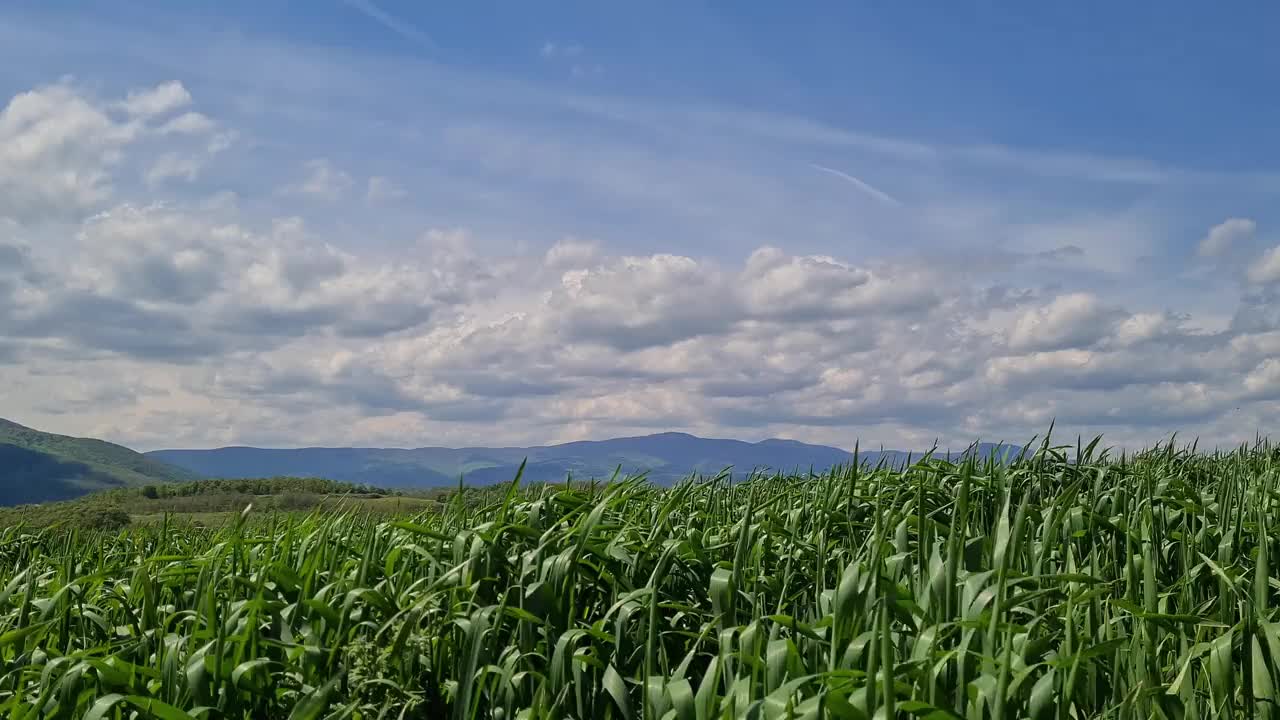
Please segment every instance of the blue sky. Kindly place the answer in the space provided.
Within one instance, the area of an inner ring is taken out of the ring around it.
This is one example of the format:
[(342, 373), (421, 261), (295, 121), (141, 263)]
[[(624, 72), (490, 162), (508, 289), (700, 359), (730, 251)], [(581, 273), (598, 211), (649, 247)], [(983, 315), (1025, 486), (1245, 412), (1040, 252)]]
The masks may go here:
[(1280, 105), (1268, 90), (1280, 59), (1267, 33), (1280, 19), (1274, 7), (1087, 3), (1037, 7), (836, 3), (403, 3), (336, 0), (310, 3), (9, 3), (0, 13), (0, 191), (1, 272), (0, 365), (14, 419), (67, 432), (97, 433), (138, 446), (533, 443), (669, 429), (751, 438), (777, 435), (850, 446), (855, 438), (890, 445), (1028, 438), (1056, 416), (1071, 430), (1141, 445), (1180, 431), (1225, 444), (1263, 431), (1280, 395), (1280, 317), (1276, 310)]
[[(144, 33), (256, 37), (262, 41), (392, 59), (413, 59), (547, 83), (565, 81), (564, 69), (609, 70), (582, 84), (594, 90), (663, 99), (697, 99), (797, 114), (834, 125), (960, 144), (988, 142), (1170, 160), (1208, 169), (1266, 170), (1277, 160), (1268, 130), (1280, 120), (1280, 111), (1257, 96), (1279, 69), (1271, 35), (1280, 11), (1267, 3), (1243, 3), (1227, 14), (1212, 6), (1192, 3), (1082, 3), (1020, 7), (982, 3), (878, 6), (866, 3), (808, 3), (802, 10), (775, 3), (656, 2), (627, 5), (595, 2), (381, 3), (335, 1), (326, 3), (106, 4), (18, 2), (19, 14), (45, 27), (67, 22), (122, 24)], [(558, 64), (534, 62), (548, 42), (574, 54)], [(52, 47), (49, 56), (66, 56), (66, 48)]]

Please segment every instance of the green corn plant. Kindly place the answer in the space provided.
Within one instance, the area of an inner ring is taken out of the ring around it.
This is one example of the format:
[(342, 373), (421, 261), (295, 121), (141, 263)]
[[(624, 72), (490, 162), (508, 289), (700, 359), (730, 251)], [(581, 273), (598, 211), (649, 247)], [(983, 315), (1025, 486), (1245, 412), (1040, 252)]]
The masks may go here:
[(460, 488), (449, 501), (414, 516), (369, 515), (339, 506), (301, 518), (250, 511), (210, 529), (172, 521), (109, 533), (64, 528), (0, 528), (0, 716), (8, 718), (353, 718), (713, 720), (723, 718), (1279, 718), (1280, 638), (1271, 530), (1278, 526), (1277, 450), (1265, 442), (1209, 454), (1170, 443), (1114, 457), (1096, 440), (1059, 447), (1047, 436), (1013, 457), (925, 456), (899, 466), (853, 463), (823, 473), (696, 476), (667, 489), (633, 476), (555, 485), (514, 482), (490, 489)]

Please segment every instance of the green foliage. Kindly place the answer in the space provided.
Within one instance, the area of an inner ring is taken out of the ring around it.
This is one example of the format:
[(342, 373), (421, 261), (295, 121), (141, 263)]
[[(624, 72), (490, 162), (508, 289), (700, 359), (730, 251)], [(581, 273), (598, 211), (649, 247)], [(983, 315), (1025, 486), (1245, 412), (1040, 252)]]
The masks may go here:
[(904, 470), (850, 467), (819, 476), (697, 480), (667, 490), (638, 481), (566, 486), (508, 486), (452, 495), (440, 509), (406, 520), (348, 513), (240, 519), (216, 530), (156, 524), (112, 534), (11, 528), (0, 533), (0, 713), (8, 717), (422, 718), (699, 720), (714, 718), (1142, 718), (1275, 717), (1275, 690), (1280, 682), (1280, 617), (1271, 528), (1280, 525), (1276, 450), (1263, 446), (1210, 457), (1168, 447), (1112, 461), (1087, 448), (1057, 449), (1046, 444), (1013, 464), (924, 460)]
[(119, 507), (102, 507), (89, 510), (81, 514), (76, 521), (77, 526), (91, 530), (117, 531), (127, 527), (131, 521), (129, 513)]
[(217, 525), (252, 503), (261, 515), (273, 512), (346, 511), (391, 514), (423, 511), (437, 507), (444, 491), (409, 493), (315, 478), (269, 478), (249, 480), (211, 480), (117, 489), (97, 492), (70, 501), (0, 508), (0, 527), (11, 526), (38, 528), (53, 526), (98, 529), (104, 527), (104, 517), (125, 518), (117, 527), (127, 525), (129, 519), (162, 520), (165, 515), (172, 514)]
[(121, 446), (99, 440), (71, 437), (41, 432), (0, 418), (0, 505), (7, 505), (73, 498), (98, 489), (190, 480), (196, 477), (193, 473), (152, 459)]
[(399, 492), (365, 484), (356, 484), (318, 478), (277, 477), (253, 479), (216, 479), (170, 484), (157, 487), (157, 497), (166, 498), (235, 493), (249, 495), (276, 495), (286, 493), (323, 494), (361, 494), (385, 496)]

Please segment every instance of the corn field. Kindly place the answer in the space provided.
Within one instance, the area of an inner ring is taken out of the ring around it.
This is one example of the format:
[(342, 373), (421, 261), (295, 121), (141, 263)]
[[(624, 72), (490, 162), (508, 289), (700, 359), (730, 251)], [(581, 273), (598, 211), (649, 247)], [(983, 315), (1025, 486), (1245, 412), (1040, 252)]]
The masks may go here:
[(173, 525), (136, 527), (115, 535), (9, 528), (0, 537), (0, 708), (5, 718), (364, 718), (708, 720), (714, 718), (1274, 718), (1280, 674), (1280, 576), (1273, 577), (1272, 527), (1280, 527), (1276, 451), (1263, 444), (1213, 456), (1170, 445), (1125, 458), (1101, 452), (1089, 447), (1039, 445), (1012, 463), (927, 458), (904, 469), (849, 466), (823, 475), (702, 479), (663, 489), (638, 480), (523, 488), (518, 484), (451, 500), (442, 509), (403, 521), (335, 514), (296, 519), (253, 515), (215, 530)]

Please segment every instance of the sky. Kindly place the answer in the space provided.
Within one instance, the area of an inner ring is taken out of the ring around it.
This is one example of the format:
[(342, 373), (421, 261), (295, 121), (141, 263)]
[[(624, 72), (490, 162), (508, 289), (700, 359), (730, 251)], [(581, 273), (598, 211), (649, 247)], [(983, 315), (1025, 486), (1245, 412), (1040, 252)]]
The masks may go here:
[(362, 0), (95, 3), (17, 0), (0, 6), (0, 416), (49, 431), (106, 438), (132, 447), (526, 445), (671, 431), (754, 440), (777, 436), (844, 447), (962, 447), (975, 440), (1025, 442), (1050, 427), (1065, 441), (1101, 434), (1109, 446), (1137, 448), (1177, 436), (1205, 447), (1234, 445), (1269, 433), (1280, 412), (1280, 99), (1269, 90), (1280, 71), (1280, 7), (1265, 3), (894, 4), (853, 2), (401, 2)]

